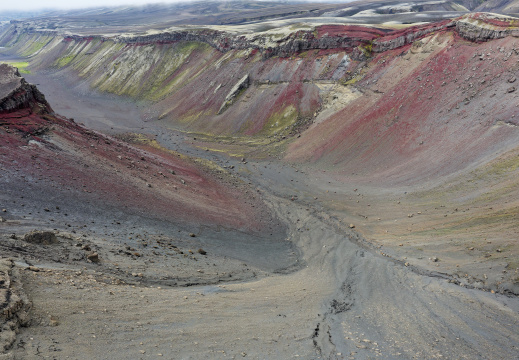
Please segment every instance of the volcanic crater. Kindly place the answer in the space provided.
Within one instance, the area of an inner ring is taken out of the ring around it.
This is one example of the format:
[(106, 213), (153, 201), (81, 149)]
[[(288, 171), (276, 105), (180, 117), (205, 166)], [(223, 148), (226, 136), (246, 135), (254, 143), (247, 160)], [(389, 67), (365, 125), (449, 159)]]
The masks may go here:
[[(350, 4), (306, 4), (296, 11), (292, 5), (242, 2), (232, 12), (218, 3), (186, 5), (182, 13), (171, 15), (181, 5), (120, 8), (100, 15), (106, 24), (89, 22), (93, 13), (73, 12), (9, 22), (0, 31), (0, 115), (0, 358), (166, 358), (341, 359), (514, 359), (519, 357), (519, 255), (518, 130), (519, 22), (514, 16), (476, 12), (475, 2), (389, 2), (363, 1)], [(410, 7), (409, 24), (394, 22)], [(251, 6), (257, 6), (263, 13), (252, 16)]]

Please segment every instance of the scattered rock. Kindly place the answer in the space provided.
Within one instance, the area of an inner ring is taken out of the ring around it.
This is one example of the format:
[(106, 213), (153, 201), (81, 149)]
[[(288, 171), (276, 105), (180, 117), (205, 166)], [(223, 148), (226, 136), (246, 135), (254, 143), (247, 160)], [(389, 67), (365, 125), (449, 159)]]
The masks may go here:
[(349, 228), (353, 228), (351, 229), (355, 228), (355, 225), (353, 224), (351, 224), (350, 223)]
[(208, 253), (206, 251), (201, 248), (200, 247), (197, 252), (202, 255), (206, 255)]
[(33, 231), (33, 232), (26, 234), (24, 238), (25, 241), (34, 244), (49, 245), (58, 243), (58, 240), (56, 236), (53, 232), (47, 231)]
[(49, 326), (58, 326), (59, 324), (59, 322), (57, 318), (53, 316), (50, 316), (49, 319)]
[(242, 90), (243, 90), (249, 87), (250, 80), (248, 74), (245, 75), (245, 76), (240, 79), (230, 91), (226, 97), (219, 110), (218, 113), (219, 114), (223, 113), (229, 106), (233, 104), (242, 92)]
[(514, 83), (516, 80), (516, 78), (517, 77), (513, 76), (512, 77), (508, 79), (509, 84), (510, 83)]
[(0, 216), (0, 222), (6, 222), (7, 220)]
[(439, 260), (439, 258), (435, 257), (434, 257), (430, 259), (434, 262), (438, 262)]
[(100, 260), (99, 257), (98, 253), (94, 252), (92, 253), (88, 255), (87, 254), (87, 259), (92, 262), (95, 263), (99, 263)]
[(507, 93), (511, 93), (516, 91), (516, 87), (513, 86), (507, 89)]
[(196, 237), (196, 236), (194, 233), (190, 233), (189, 236), (192, 237)]

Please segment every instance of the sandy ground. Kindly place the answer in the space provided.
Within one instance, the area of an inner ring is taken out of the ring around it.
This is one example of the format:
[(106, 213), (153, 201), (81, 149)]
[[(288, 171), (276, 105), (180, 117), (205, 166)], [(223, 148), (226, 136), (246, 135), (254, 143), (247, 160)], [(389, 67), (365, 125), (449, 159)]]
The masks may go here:
[(154, 358), (162, 356), (173, 359), (231, 358), (276, 359), (301, 358), (309, 359), (376, 358), (386, 359), (421, 358), (498, 359), (517, 357), (519, 305), (517, 299), (461, 287), (433, 274), (421, 273), (372, 253), (351, 241), (346, 235), (330, 225), (326, 214), (293, 205), (292, 201), (276, 199), (273, 207), (285, 221), (293, 224), (288, 237), (301, 248), (304, 266), (301, 270), (285, 275), (270, 275), (257, 280), (236, 283), (179, 288), (148, 284), (145, 279), (135, 285), (115, 284), (105, 272), (78, 266), (70, 269), (41, 267), (40, 271), (25, 270), (22, 281), (33, 305), (31, 326), (22, 331), (12, 353), (15, 358)]
[[(330, 211), (332, 185), (322, 176), (315, 176), (285, 164), (249, 161), (245, 163), (208, 152), (209, 159), (236, 166), (233, 172), (254, 185), (283, 226), (284, 238), (270, 244), (242, 241), (236, 233), (216, 234), (212, 239), (186, 236), (190, 231), (119, 210), (105, 209), (99, 203), (70, 205), (70, 199), (60, 199), (59, 191), (46, 195), (73, 217), (66, 222), (54, 212), (43, 212), (28, 219), (19, 218), (0, 224), (2, 236), (2, 257), (14, 257), (22, 270), (20, 277), (32, 305), (30, 326), (22, 329), (14, 345), (4, 358), (25, 359), (53, 358), (58, 359), (122, 359), (127, 358), (212, 359), (239, 358), (264, 359), (519, 359), (519, 299), (468, 287), (447, 273), (406, 261), (398, 251), (389, 258), (385, 250), (363, 238), (349, 224), (350, 220)], [(144, 132), (163, 134), (164, 145), (202, 155), (204, 150), (192, 148), (186, 137), (167, 134), (153, 122), (138, 122), (145, 115), (120, 100), (82, 94), (84, 102), (73, 102), (75, 93), (43, 77), (28, 78), (39, 85), (56, 112), (80, 119), (74, 112), (88, 114), (83, 123), (101, 130), (125, 132), (140, 126)], [(35, 228), (57, 229), (59, 243), (51, 245), (26, 244), (21, 239), (23, 234)], [(85, 246), (100, 253), (102, 261), (98, 264), (84, 260)], [(14, 194), (2, 194), (2, 205)], [(124, 123), (112, 119), (122, 115), (128, 120)], [(90, 124), (86, 121), (95, 113), (100, 114)], [(27, 199), (35, 199), (39, 189), (32, 188), (35, 193)], [(197, 253), (198, 247), (208, 251), (205, 255)], [(27, 200), (26, 206), (42, 207)], [(88, 226), (80, 214), (88, 214)], [(124, 224), (119, 229), (113, 221)], [(16, 173), (9, 178), (16, 182)]]

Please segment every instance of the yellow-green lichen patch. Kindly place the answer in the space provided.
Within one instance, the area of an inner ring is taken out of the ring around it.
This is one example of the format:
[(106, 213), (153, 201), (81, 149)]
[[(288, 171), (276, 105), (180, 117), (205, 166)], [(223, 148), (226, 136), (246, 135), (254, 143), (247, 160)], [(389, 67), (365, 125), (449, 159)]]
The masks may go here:
[(288, 131), (297, 121), (298, 117), (298, 111), (294, 106), (290, 105), (280, 111), (275, 113), (271, 115), (264, 127), (260, 135), (265, 135), (280, 134)]
[(21, 54), (24, 56), (30, 56), (36, 53), (37, 52), (46, 45), (46, 43), (40, 42), (33, 42), (30, 47)]
[(196, 77), (199, 72), (197, 67), (202, 67), (196, 59), (191, 66), (188, 60), (194, 51), (206, 52), (211, 49), (208, 45), (194, 42), (186, 42), (170, 46), (152, 45), (127, 47), (121, 50), (116, 50), (118, 60), (108, 66), (106, 72), (92, 85), (100, 90), (154, 101), (159, 101)]
[(359, 45), (358, 47), (360, 51), (361, 50), (364, 55), (369, 58), (372, 54), (372, 49), (373, 45), (372, 42), (369, 42), (368, 44), (361, 46), (363, 45)]
[(74, 59), (75, 55), (69, 55), (60, 58), (56, 60), (55, 65), (60, 68), (62, 68), (68, 65)]
[(26, 68), (30, 65), (29, 64), (28, 62), (17, 62), (5, 61), (1, 61), (1, 63), (9, 64), (10, 65), (17, 68), (21, 74), (30, 74), (30, 70), (29, 70)]
[(39, 52), (39, 51), (53, 40), (53, 38), (49, 36), (39, 35), (37, 36), (33, 36), (26, 40), (26, 44), (20, 49), (19, 54), (24, 57), (28, 57), (33, 56)]

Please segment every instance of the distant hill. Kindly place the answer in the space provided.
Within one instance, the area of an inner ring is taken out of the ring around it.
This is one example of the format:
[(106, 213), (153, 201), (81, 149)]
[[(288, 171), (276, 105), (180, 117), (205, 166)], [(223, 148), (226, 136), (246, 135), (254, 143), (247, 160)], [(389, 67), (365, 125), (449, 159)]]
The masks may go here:
[(0, 11), (0, 21), (20, 20), (40, 16), (45, 13), (49, 11), (50, 10), (39, 10), (35, 11)]
[(515, 0), (490, 0), (486, 1), (475, 9), (477, 11), (491, 12), (498, 13), (514, 15), (519, 15), (519, 1)]
[(377, 24), (388, 22), (407, 24), (411, 23), (440, 21), (447, 18), (455, 18), (474, 11), (496, 12), (506, 14), (518, 13), (519, 1), (484, 0), (441, 0), (437, 1), (425, 0), (404, 1), (394, 0), (327, 1), (323, 2), (301, 1), (255, 1), (251, 0), (217, 1), (207, 1), (182, 2), (174, 3), (158, 3), (141, 6), (133, 5), (110, 7), (98, 7), (82, 9), (24, 12), (8, 12), (0, 13), (0, 21), (16, 19), (30, 19), (35, 22), (36, 27), (44, 27), (50, 29), (66, 29), (73, 32), (80, 33), (95, 29), (108, 33), (145, 31), (149, 29), (162, 30), (173, 26), (228, 25), (257, 24), (262, 22), (283, 20), (288, 22), (309, 21), (325, 18), (344, 23)]

